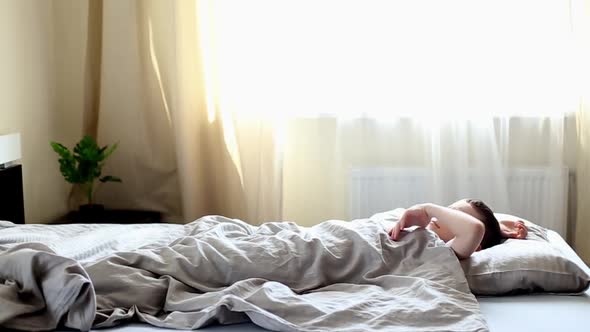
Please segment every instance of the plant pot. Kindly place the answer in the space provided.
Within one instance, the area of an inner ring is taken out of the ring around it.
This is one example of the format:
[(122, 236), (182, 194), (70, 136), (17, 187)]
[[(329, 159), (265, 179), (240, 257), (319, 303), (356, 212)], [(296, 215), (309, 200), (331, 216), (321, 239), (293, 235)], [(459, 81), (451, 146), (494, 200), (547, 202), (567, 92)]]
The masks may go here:
[(75, 222), (82, 223), (96, 223), (101, 222), (103, 218), (105, 213), (105, 209), (103, 205), (97, 204), (86, 204), (84, 205), (80, 205), (78, 212), (75, 218)]
[(98, 204), (85, 204), (79, 206), (79, 213), (84, 214), (99, 214), (103, 212), (105, 210), (104, 205)]

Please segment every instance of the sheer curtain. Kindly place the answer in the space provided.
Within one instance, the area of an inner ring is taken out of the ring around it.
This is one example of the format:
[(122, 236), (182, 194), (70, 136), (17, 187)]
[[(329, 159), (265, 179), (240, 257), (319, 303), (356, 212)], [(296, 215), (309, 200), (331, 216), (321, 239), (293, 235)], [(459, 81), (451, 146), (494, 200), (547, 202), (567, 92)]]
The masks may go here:
[[(463, 197), (475, 196), (484, 200), (496, 210), (527, 215), (508, 197), (508, 171), (517, 167), (538, 168), (550, 175), (560, 173), (565, 166), (575, 166), (565, 144), (565, 130), (578, 106), (569, 2), (556, 1), (347, 1), (247, 2), (217, 1), (199, 13), (209, 18), (208, 34), (214, 41), (206, 50), (214, 60), (217, 94), (221, 109), (245, 116), (272, 118), (280, 125), (279, 139), (283, 162), (283, 217), (306, 225), (332, 218), (350, 219), (350, 173), (352, 169), (385, 167), (425, 169), (432, 175), (431, 191), (422, 200), (446, 204)], [(551, 204), (541, 204), (542, 213), (553, 217), (547, 226), (565, 231), (563, 214)], [(554, 188), (548, 188), (547, 200), (565, 199), (551, 194)]]
[[(590, 241), (587, 240), (590, 236), (590, 206), (588, 203), (588, 197), (590, 197), (590, 79), (590, 64), (586, 61), (579, 61), (578, 74), (580, 78), (580, 90), (581, 100), (579, 109), (577, 115), (577, 188), (577, 194), (578, 200), (574, 243), (577, 251), (586, 262), (590, 262)], [(590, 0), (575, 0), (572, 7), (574, 27), (575, 32), (578, 57), (581, 59), (590, 59)]]
[(206, 55), (201, 51), (209, 36), (198, 34), (199, 29), (206, 26), (207, 17), (197, 16), (198, 3), (194, 1), (98, 0), (89, 2), (89, 22), (87, 50), (85, 126), (87, 133), (95, 134), (103, 145), (119, 141), (119, 148), (108, 161), (105, 171), (123, 178), (123, 183), (116, 188), (98, 188), (97, 200), (112, 208), (131, 208), (163, 211), (169, 221), (188, 222), (206, 214), (216, 214), (239, 218), (255, 223), (265, 220), (280, 219), (281, 197), (280, 159), (275, 152), (275, 140), (268, 121), (263, 118), (250, 118), (243, 121), (226, 112), (222, 113), (215, 98), (215, 89), (209, 82), (209, 70), (204, 63)]
[[(331, 218), (350, 219), (350, 173), (352, 169), (385, 167), (423, 169), (432, 175), (430, 190), (423, 200), (446, 204), (463, 197), (478, 196), (498, 211), (522, 213), (508, 197), (508, 170), (517, 167), (536, 167), (551, 175), (566, 167), (575, 168), (575, 154), (568, 150), (567, 128), (578, 105), (572, 46), (573, 42), (569, 3), (557, 0), (539, 1), (291, 1), (106, 1), (101, 1), (100, 61), (90, 61), (101, 70), (88, 72), (100, 78), (100, 89), (87, 83), (91, 92), (100, 95), (86, 109), (89, 121), (96, 118), (98, 138), (105, 143), (120, 141), (120, 149), (109, 163), (109, 172), (123, 177), (125, 182), (117, 191), (99, 190), (98, 198), (111, 206), (159, 209), (186, 222), (205, 214), (222, 214), (255, 222), (285, 218), (307, 226)], [(542, 204), (543, 214), (554, 216), (555, 223), (546, 226), (559, 228), (563, 218), (550, 204)], [(469, 173), (477, 173), (474, 183)]]

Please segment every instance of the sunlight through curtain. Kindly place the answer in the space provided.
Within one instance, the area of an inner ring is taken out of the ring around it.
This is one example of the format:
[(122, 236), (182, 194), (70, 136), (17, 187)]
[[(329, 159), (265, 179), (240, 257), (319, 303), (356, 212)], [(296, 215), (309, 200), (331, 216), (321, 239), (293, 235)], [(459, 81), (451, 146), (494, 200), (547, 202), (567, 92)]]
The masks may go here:
[(207, 39), (214, 40), (204, 52), (214, 59), (217, 95), (220, 105), (237, 113), (270, 116), (279, 112), (284, 116), (316, 116), (320, 114), (336, 114), (340, 117), (365, 115), (385, 119), (402, 116), (422, 117), (435, 123), (452, 118), (475, 118), (487, 115), (559, 115), (575, 109), (577, 92), (574, 88), (572, 40), (569, 5), (562, 1), (416, 1), (303, 1), (291, 2), (261, 1), (238, 2), (223, 1), (209, 2), (208, 10), (202, 12), (210, 22), (209, 28), (201, 32), (212, 35)]
[(577, 170), (576, 174), (577, 184), (577, 202), (574, 244), (577, 252), (587, 263), (590, 262), (590, 214), (590, 206), (588, 203), (588, 197), (590, 197), (590, 80), (590, 64), (586, 59), (590, 59), (590, 0), (577, 0), (572, 1), (573, 23), (576, 39), (578, 58), (586, 60), (580, 61), (577, 72), (580, 79), (581, 100), (577, 115)]
[(197, 16), (197, 2), (191, 1), (105, 0), (102, 9), (102, 61), (99, 65), (101, 76), (99, 109), (88, 108), (89, 117), (97, 119), (98, 137), (101, 142), (120, 142), (119, 148), (106, 165), (106, 170), (123, 178), (125, 182), (115, 191), (97, 191), (98, 199), (111, 208), (136, 208), (163, 211), (168, 221), (189, 222), (204, 215), (215, 214), (239, 218), (254, 224), (267, 220), (279, 220), (281, 211), (280, 160), (275, 153), (274, 137), (265, 120), (260, 118), (241, 122), (231, 114), (220, 109), (209, 80), (212, 67), (206, 67), (207, 56), (200, 47), (206, 36), (196, 33), (204, 26)]
[(104, 141), (121, 141), (120, 150), (108, 165), (127, 181), (119, 194), (101, 197), (113, 206), (155, 207), (186, 222), (207, 213), (224, 214), (254, 223), (285, 218), (307, 226), (331, 218), (350, 219), (353, 215), (351, 205), (351, 172), (361, 169), (409, 169), (427, 172), (430, 186), (419, 200), (447, 204), (459, 198), (474, 196), (486, 200), (495, 210), (530, 217), (546, 215), (547, 226), (566, 234), (566, 211), (550, 202), (567, 199), (567, 193), (550, 187), (534, 215), (511, 199), (509, 176), (513, 169), (538, 169), (550, 177), (576, 165), (575, 152), (567, 142), (576, 140), (572, 115), (578, 107), (576, 64), (569, 3), (565, 1), (288, 1), (104, 1), (98, 136)]
[[(208, 16), (209, 26), (205, 31), (212, 41), (204, 50), (214, 60), (208, 65), (215, 68), (215, 96), (218, 109), (240, 118), (265, 118), (278, 123), (283, 161), (283, 213), (285, 218), (304, 224), (313, 224), (325, 219), (351, 217), (350, 194), (350, 172), (356, 169), (387, 168), (425, 169), (431, 174), (429, 191), (422, 200), (446, 204), (462, 197), (476, 196), (485, 200), (498, 211), (517, 213), (524, 217), (536, 215), (513, 203), (510, 197), (508, 173), (514, 168), (540, 168), (549, 177), (576, 163), (568, 160), (564, 130), (573, 125), (565, 117), (577, 110), (578, 96), (569, 3), (556, 1), (345, 1), (305, 1), (289, 2), (263, 1), (215, 1), (199, 14)], [(548, 226), (566, 235), (566, 211), (548, 201), (567, 200), (567, 193), (550, 187), (539, 212), (548, 216)]]

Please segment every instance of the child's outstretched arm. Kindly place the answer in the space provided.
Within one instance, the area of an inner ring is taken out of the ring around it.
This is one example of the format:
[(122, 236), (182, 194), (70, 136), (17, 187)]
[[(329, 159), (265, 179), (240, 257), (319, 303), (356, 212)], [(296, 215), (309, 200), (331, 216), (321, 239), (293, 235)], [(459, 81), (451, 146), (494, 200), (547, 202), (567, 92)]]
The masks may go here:
[(430, 222), (434, 222), (439, 225), (449, 230), (455, 237), (446, 243), (451, 247), (460, 259), (468, 258), (471, 254), (477, 250), (484, 236), (485, 228), (482, 222), (476, 218), (466, 213), (453, 209), (429, 203), (414, 205), (405, 211), (396, 225), (390, 230), (390, 235), (393, 240), (399, 240), (400, 232), (405, 228), (413, 226), (426, 227)]

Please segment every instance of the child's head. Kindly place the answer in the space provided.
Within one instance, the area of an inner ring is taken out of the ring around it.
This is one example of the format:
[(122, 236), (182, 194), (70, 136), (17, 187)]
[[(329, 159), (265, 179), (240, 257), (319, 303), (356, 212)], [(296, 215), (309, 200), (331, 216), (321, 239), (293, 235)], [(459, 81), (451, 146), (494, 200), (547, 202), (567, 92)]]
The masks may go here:
[(500, 244), (503, 237), (501, 228), (499, 223), (492, 211), (483, 201), (475, 199), (462, 199), (450, 205), (449, 208), (455, 209), (468, 214), (480, 220), (484, 224), (485, 228), (484, 236), (480, 245), (480, 249), (485, 249)]

